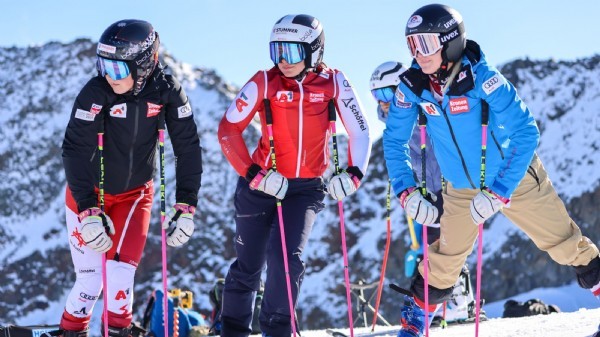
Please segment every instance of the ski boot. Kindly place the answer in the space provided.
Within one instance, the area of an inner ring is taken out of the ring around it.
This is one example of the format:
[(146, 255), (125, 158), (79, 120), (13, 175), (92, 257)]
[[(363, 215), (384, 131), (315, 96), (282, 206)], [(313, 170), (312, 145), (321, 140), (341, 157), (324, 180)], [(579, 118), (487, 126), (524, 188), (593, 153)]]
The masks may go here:
[[(402, 328), (396, 337), (422, 337), (425, 330), (425, 311), (417, 305), (414, 300), (413, 297), (405, 295), (404, 298), (404, 306), (401, 311), (401, 322)], [(434, 310), (429, 312), (429, 323), (430, 325), (436, 310)]]
[[(131, 329), (130, 327), (124, 328), (115, 327), (111, 326), (108, 326), (108, 336), (111, 337), (131, 337)], [(101, 336), (104, 336), (104, 325), (102, 325), (101, 330)]]
[(600, 325), (598, 328), (598, 331), (593, 335), (591, 336), (594, 337), (600, 337)]
[[(85, 330), (80, 331), (62, 330), (61, 334), (58, 336), (67, 337), (89, 337), (89, 328), (83, 329)], [(42, 336), (55, 336), (55, 335), (51, 333), (46, 333), (48, 334), (42, 334)]]

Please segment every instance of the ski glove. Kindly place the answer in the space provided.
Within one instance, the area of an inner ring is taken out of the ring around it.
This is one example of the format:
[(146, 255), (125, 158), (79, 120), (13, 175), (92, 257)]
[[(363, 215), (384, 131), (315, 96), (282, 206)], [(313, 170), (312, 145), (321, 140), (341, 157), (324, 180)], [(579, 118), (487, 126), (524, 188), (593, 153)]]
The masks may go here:
[(477, 225), (484, 223), (488, 219), (497, 212), (503, 207), (509, 203), (509, 199), (498, 195), (492, 191), (488, 188), (484, 188), (473, 198), (470, 204), (470, 211), (473, 222)]
[(112, 247), (113, 243), (109, 235), (115, 235), (115, 229), (112, 220), (101, 210), (97, 207), (92, 207), (81, 212), (78, 216), (81, 225), (81, 234), (86, 246), (100, 253), (105, 253)]
[(265, 193), (275, 197), (280, 200), (284, 198), (288, 188), (288, 180), (283, 176), (279, 173), (272, 169), (266, 170), (262, 169), (256, 173), (256, 174), (250, 182), (249, 185), (252, 190), (257, 190)]
[(162, 229), (166, 230), (167, 238), (167, 244), (172, 247), (178, 247), (188, 242), (194, 231), (193, 217), (195, 212), (195, 207), (184, 203), (176, 203), (165, 218), (162, 224)]
[(347, 196), (351, 195), (357, 190), (360, 185), (360, 182), (363, 176), (359, 169), (356, 167), (352, 166), (343, 171), (338, 174), (333, 175), (329, 181), (328, 186), (328, 192), (334, 199), (341, 200)]
[(410, 187), (402, 192), (399, 196), (401, 205), (410, 217), (422, 225), (427, 226), (434, 224), (438, 217), (439, 211), (427, 198), (431, 199), (435, 198), (435, 194), (428, 193), (424, 197), (418, 188)]

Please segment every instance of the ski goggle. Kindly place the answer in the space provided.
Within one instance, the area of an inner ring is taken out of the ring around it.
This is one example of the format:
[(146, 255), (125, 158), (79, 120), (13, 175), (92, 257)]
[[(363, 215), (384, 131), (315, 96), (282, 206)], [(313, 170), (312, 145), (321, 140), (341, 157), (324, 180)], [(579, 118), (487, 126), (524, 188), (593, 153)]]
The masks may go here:
[(371, 92), (373, 96), (378, 102), (380, 101), (384, 103), (388, 103), (392, 101), (394, 97), (395, 88), (391, 86), (387, 86), (389, 87), (385, 87), (371, 90)]
[(114, 60), (98, 57), (97, 65), (98, 69), (102, 76), (109, 75), (110, 78), (114, 80), (120, 80), (125, 78), (129, 76), (130, 72), (128, 65), (125, 61), (120, 61)]
[(424, 33), (420, 34), (407, 35), (407, 43), (412, 57), (416, 59), (417, 51), (423, 56), (429, 56), (434, 54), (440, 50), (443, 46), (440, 40), (438, 33)]
[(280, 63), (283, 58), (289, 64), (293, 64), (298, 63), (304, 60), (306, 56), (303, 45), (299, 43), (287, 42), (270, 42), (270, 57), (272, 61), (276, 64)]

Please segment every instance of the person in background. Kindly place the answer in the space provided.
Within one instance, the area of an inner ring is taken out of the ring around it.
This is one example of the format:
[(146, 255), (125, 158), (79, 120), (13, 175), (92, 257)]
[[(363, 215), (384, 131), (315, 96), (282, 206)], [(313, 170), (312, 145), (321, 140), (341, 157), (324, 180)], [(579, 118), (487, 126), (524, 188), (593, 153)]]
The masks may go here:
[[(389, 61), (381, 64), (373, 71), (370, 81), (370, 89), (373, 97), (378, 102), (377, 113), (379, 120), (385, 123), (389, 112), (389, 108), (400, 80), (400, 75), (408, 69), (399, 62)], [(438, 315), (439, 320), (444, 320), (449, 323), (466, 321), (474, 318), (475, 314), (474, 300), (468, 266), (465, 264), (456, 283), (451, 297), (446, 303), (446, 310), (443, 317)], [(442, 175), (428, 136), (426, 139), (425, 157), (426, 161), (425, 174), (426, 186), (435, 196), (431, 201), (440, 211), (438, 216), (429, 227), (427, 241), (429, 245), (439, 239), (440, 232), (439, 225), (440, 218), (443, 213), (442, 182)], [(418, 222), (412, 221), (416, 238), (419, 248), (413, 249), (414, 242), (407, 252), (404, 260), (405, 264), (405, 274), (406, 278), (412, 278), (417, 269), (417, 264), (422, 260), (424, 243), (422, 239), (422, 225)], [(421, 141), (418, 127), (417, 125), (409, 142), (410, 154), (410, 160), (416, 181), (421, 181), (422, 169), (422, 158)], [(479, 317), (485, 317), (483, 311)]]
[[(418, 189), (409, 162), (408, 145), (420, 108), (427, 118), (427, 130), (442, 173), (447, 183), (443, 193), (444, 207), (440, 222), (440, 239), (429, 246), (429, 310), (433, 313), (439, 305), (450, 297), (457, 279), (478, 235), (478, 226), (498, 212), (502, 213), (529, 236), (538, 248), (548, 253), (553, 260), (560, 264), (573, 266), (579, 285), (600, 294), (600, 260), (597, 246), (581, 233), (580, 229), (569, 216), (535, 151), (539, 140), (539, 131), (533, 116), (512, 85), (497, 69), (487, 63), (485, 56), (477, 43), (467, 39), (462, 16), (456, 10), (444, 5), (434, 4), (419, 8), (408, 20), (405, 33), (409, 50), (414, 59), (410, 68), (400, 76), (400, 82), (391, 105), (383, 137), (385, 159), (392, 186), (406, 212), (418, 221), (423, 213), (438, 215), (439, 211)], [(422, 336), (425, 327), (424, 306), (425, 283), (422, 275), (426, 266), (422, 261), (410, 289), (414, 296), (406, 296), (400, 337)], [(482, 117), (490, 113), (486, 137), (482, 141)], [(436, 216), (421, 220), (422, 225), (432, 224)], [(482, 159), (482, 143), (488, 147)]]
[[(98, 75), (88, 81), (76, 98), (66, 130), (62, 147), (62, 155), (67, 183), (66, 198), (66, 221), (76, 280), (67, 300), (60, 324), (64, 337), (88, 337), (92, 310), (102, 289), (102, 254), (106, 254), (107, 296), (109, 336), (127, 337), (130, 333), (135, 272), (141, 259), (149, 227), (154, 190), (153, 186), (158, 138), (159, 120), (164, 120), (168, 129), (176, 158), (176, 202), (174, 210), (162, 225), (168, 232), (167, 244), (176, 247), (188, 242), (194, 230), (193, 220), (202, 173), (201, 152), (197, 130), (188, 98), (177, 80), (164, 72), (158, 61), (159, 36), (150, 23), (140, 20), (121, 20), (109, 26), (101, 36), (96, 50)], [(104, 132), (103, 164), (104, 168), (104, 212), (99, 206), (99, 167), (98, 132)]]
[[(291, 321), (295, 315), (290, 313), (276, 199), (281, 200), (293, 301), (295, 307), (304, 275), (305, 267), (301, 257), (317, 214), (322, 210), (326, 191), (338, 201), (354, 193), (359, 187), (367, 168), (371, 147), (369, 128), (360, 102), (344, 72), (329, 68), (323, 63), (324, 33), (321, 22), (311, 15), (285, 15), (275, 23), (270, 36), (270, 55), (274, 65), (271, 69), (258, 71), (242, 88), (231, 104), (220, 122), (218, 136), (224, 155), (239, 175), (234, 199), (236, 230), (234, 243), (238, 257), (231, 265), (225, 281), (223, 297), (221, 336), (228, 337), (249, 336), (255, 295), (259, 289), (263, 267), (267, 266), (260, 316), (260, 327), (264, 336), (291, 336)], [(349, 166), (330, 177), (325, 190), (324, 175), (330, 162), (328, 143), (330, 137), (328, 107), (332, 100), (349, 136)], [(260, 118), (262, 134), (251, 156), (241, 135), (257, 113)], [(271, 151), (266, 116), (267, 112), (272, 114), (272, 130), (276, 168), (272, 164)]]

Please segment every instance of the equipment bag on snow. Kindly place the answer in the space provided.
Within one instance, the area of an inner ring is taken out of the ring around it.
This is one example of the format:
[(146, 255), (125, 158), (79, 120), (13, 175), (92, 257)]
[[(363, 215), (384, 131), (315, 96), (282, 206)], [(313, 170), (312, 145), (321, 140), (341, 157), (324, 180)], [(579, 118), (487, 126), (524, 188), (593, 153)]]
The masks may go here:
[[(202, 327), (207, 325), (203, 317), (198, 313), (191, 310), (192, 306), (192, 293), (188, 291), (182, 292), (178, 289), (173, 289), (168, 295), (168, 316), (169, 320), (168, 327), (168, 332), (169, 336), (173, 336), (175, 312), (176, 313), (178, 322), (177, 328), (179, 337), (189, 337), (193, 328), (198, 327)], [(163, 319), (164, 315), (163, 310), (163, 292), (160, 290), (155, 290), (149, 298), (144, 314), (142, 322), (142, 327), (148, 331), (147, 336), (158, 337), (164, 337), (164, 332)], [(175, 306), (177, 311), (173, 310)]]
[[(221, 278), (216, 281), (216, 282), (209, 294), (209, 299), (213, 308), (210, 319), (211, 321), (211, 327), (210, 329), (211, 335), (220, 335), (221, 325), (221, 321), (220, 317), (222, 308), (222, 298), (225, 279)], [(253, 334), (261, 333), (259, 323), (259, 317), (261, 306), (264, 290), (264, 286), (261, 281), (261, 284), (256, 296), (254, 309), (251, 329)]]
[(0, 327), (0, 337), (42, 337), (42, 335), (49, 336), (58, 336), (62, 332), (58, 325), (46, 325), (24, 326), (9, 325)]

